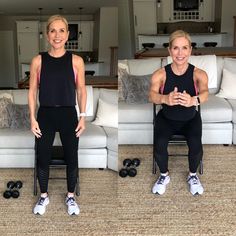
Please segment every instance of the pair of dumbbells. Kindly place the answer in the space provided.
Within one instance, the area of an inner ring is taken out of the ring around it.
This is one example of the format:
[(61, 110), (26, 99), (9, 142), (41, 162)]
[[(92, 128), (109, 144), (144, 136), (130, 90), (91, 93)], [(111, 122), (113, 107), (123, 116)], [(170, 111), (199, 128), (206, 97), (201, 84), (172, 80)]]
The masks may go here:
[(124, 169), (123, 167), (119, 172), (119, 176), (123, 178), (128, 176), (133, 177), (135, 177), (137, 174), (136, 166), (137, 168), (140, 164), (140, 160), (137, 158), (132, 159), (134, 160), (129, 159), (125, 159), (123, 162)]
[(12, 197), (13, 198), (18, 198), (20, 195), (19, 189), (22, 188), (23, 184), (21, 181), (15, 181), (17, 182), (11, 181), (10, 180), (7, 184), (7, 189), (3, 194), (4, 198), (8, 199)]

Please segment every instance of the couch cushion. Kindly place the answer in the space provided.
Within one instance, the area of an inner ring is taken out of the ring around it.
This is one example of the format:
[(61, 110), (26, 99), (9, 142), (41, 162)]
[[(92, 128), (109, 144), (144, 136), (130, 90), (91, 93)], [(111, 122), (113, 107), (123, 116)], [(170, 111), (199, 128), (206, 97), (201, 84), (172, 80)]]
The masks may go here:
[(119, 102), (118, 111), (119, 111), (118, 115), (119, 119), (119, 123), (152, 123), (153, 119), (153, 105), (152, 103), (140, 104), (128, 104), (123, 101), (121, 101)]
[(13, 98), (13, 102), (16, 104), (28, 104), (28, 90), (24, 89), (19, 89), (15, 90), (12, 90)]
[(232, 121), (232, 110), (230, 104), (225, 99), (214, 96), (216, 95), (210, 94), (207, 102), (201, 105), (201, 114), (203, 123), (216, 122), (228, 122)]
[(29, 130), (23, 130), (17, 129), (17, 130), (6, 128), (0, 130), (0, 148), (22, 148), (20, 149), (29, 148), (34, 148), (34, 137), (33, 133)]
[(118, 129), (114, 128), (107, 127), (103, 127), (106, 133), (107, 137), (107, 147), (108, 149), (113, 151), (118, 152)]
[(161, 58), (152, 58), (150, 59), (132, 59), (128, 60), (129, 74), (136, 75), (144, 75), (151, 74), (156, 70), (160, 68), (161, 68)]
[(230, 104), (232, 108), (232, 119), (233, 123), (235, 123), (236, 125), (236, 99), (230, 99), (228, 100), (227, 100)]

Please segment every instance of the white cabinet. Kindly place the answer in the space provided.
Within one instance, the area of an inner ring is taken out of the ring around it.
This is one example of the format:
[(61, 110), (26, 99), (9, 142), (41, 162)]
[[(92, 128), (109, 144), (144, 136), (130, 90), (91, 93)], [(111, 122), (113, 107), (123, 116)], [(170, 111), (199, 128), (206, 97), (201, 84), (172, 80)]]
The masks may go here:
[(161, 3), (157, 3), (157, 22), (160, 23), (176, 22), (181, 21), (192, 21), (203, 22), (214, 21), (215, 15), (215, 1), (213, 0), (209, 0), (199, 1), (199, 6), (198, 10), (186, 11), (175, 11), (174, 8), (174, 0), (164, 0), (159, 2)]
[(18, 21), (16, 22), (17, 28), (17, 36), (18, 56), (19, 80), (20, 79), (22, 79), (22, 75), (21, 66), (23, 64), (30, 64), (33, 57), (37, 55), (39, 52), (39, 22), (37, 21)]
[(165, 23), (170, 22), (172, 21), (173, 13), (173, 0), (163, 0), (165, 1), (160, 1), (160, 3), (157, 3), (157, 22), (160, 23)]
[(134, 20), (135, 34), (136, 44), (136, 48), (138, 48), (137, 39), (138, 41), (137, 36), (140, 34), (156, 34), (157, 30), (157, 26), (156, 5), (156, 0), (135, 0), (133, 1), (134, 15)]
[(215, 15), (215, 1), (213, 0), (204, 0), (203, 2), (202, 0), (202, 4), (201, 2), (199, 6), (200, 17), (200, 21), (205, 22), (203, 21), (207, 22), (210, 21), (214, 21)]
[(79, 38), (79, 51), (93, 51), (93, 32), (94, 22), (92, 21), (82, 21), (81, 24), (81, 30), (82, 34)]

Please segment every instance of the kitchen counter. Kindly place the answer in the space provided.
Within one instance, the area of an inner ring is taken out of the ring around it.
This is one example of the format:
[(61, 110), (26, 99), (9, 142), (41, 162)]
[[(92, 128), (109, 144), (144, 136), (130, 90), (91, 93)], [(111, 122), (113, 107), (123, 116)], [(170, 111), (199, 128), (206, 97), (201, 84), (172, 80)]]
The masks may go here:
[[(213, 55), (225, 57), (236, 57), (236, 47), (206, 47), (202, 48), (193, 48), (192, 51), (192, 55)], [(168, 49), (166, 48), (154, 48), (152, 49), (144, 49), (139, 51), (135, 54), (135, 58), (137, 59), (155, 57), (165, 57), (169, 56)]]

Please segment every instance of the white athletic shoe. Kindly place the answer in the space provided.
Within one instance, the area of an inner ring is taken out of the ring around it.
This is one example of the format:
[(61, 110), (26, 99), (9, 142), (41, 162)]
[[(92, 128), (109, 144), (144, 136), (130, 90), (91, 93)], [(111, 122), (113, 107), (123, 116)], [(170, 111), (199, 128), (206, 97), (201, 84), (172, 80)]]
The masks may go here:
[(79, 215), (80, 211), (80, 209), (77, 203), (76, 202), (74, 197), (66, 197), (66, 198), (65, 202), (68, 207), (68, 214), (71, 215)]
[(44, 198), (42, 197), (40, 197), (33, 210), (33, 213), (36, 214), (43, 215), (45, 213), (46, 209), (46, 207), (49, 203), (49, 198), (48, 196)]
[(203, 194), (204, 190), (202, 185), (197, 175), (190, 176), (190, 174), (187, 179), (187, 181), (189, 185), (189, 189), (192, 195), (194, 195)]
[(165, 193), (167, 184), (170, 182), (170, 178), (168, 174), (167, 176), (160, 175), (160, 176), (155, 183), (152, 189), (152, 193), (161, 195)]

